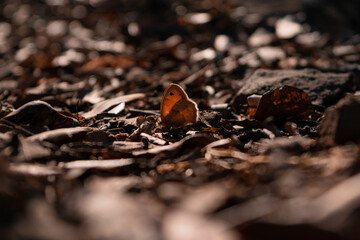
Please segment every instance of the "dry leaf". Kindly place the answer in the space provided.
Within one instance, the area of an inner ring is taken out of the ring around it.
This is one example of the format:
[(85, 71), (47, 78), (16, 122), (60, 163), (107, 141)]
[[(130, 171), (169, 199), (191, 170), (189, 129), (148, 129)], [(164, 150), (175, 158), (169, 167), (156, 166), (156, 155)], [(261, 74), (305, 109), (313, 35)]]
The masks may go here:
[(142, 93), (134, 93), (136, 94), (132, 94), (121, 96), (114, 98), (102, 101), (95, 104), (92, 110), (83, 114), (83, 117), (87, 119), (89, 119), (96, 116), (96, 115), (101, 113), (110, 108), (121, 103), (125, 103), (136, 100), (140, 99), (145, 98), (146, 95)]
[(253, 100), (253, 98), (248, 99), (249, 105), (249, 115), (259, 121), (265, 120), (268, 116), (273, 116), (277, 119), (289, 119), (302, 118), (306, 116), (311, 108), (311, 99), (307, 93), (297, 88), (286, 85), (280, 88), (277, 88), (262, 95), (262, 96), (256, 109), (256, 111), (253, 110), (256, 105)]

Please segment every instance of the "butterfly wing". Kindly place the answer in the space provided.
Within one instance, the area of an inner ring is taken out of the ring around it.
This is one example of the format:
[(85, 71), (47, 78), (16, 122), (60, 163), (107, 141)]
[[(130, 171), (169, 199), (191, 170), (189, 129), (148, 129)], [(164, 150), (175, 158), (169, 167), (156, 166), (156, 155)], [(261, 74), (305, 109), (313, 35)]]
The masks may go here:
[(165, 91), (162, 99), (160, 112), (161, 114), (161, 118), (163, 119), (169, 114), (171, 110), (175, 105), (178, 102), (183, 99), (187, 99), (188, 98), (186, 94), (182, 88), (179, 85), (171, 83), (169, 86)]
[(187, 99), (182, 99), (173, 106), (168, 115), (163, 118), (163, 123), (168, 126), (178, 127), (197, 122), (198, 113), (198, 110), (196, 104), (196, 103), (191, 100)]

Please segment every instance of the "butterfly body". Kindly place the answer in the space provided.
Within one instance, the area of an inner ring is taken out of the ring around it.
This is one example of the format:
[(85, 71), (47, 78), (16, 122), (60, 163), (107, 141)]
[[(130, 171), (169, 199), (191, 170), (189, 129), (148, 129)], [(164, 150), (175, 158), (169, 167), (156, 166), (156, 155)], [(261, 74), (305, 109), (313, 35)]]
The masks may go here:
[(194, 123), (197, 121), (198, 115), (198, 109), (196, 103), (189, 98), (184, 90), (177, 84), (172, 83), (165, 91), (161, 104), (161, 108), (160, 110), (162, 123), (166, 126), (173, 127), (179, 127)]

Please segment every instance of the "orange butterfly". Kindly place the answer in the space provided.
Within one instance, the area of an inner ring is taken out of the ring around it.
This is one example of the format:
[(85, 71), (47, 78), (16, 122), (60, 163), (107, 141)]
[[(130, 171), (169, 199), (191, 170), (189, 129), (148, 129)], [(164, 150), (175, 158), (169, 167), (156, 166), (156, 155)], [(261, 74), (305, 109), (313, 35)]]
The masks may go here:
[(171, 83), (167, 89), (166, 89), (162, 99), (160, 113), (162, 122), (165, 126), (174, 127), (179, 127), (194, 123), (198, 120), (198, 108), (196, 103), (190, 99), (184, 90), (181, 86), (177, 84)]

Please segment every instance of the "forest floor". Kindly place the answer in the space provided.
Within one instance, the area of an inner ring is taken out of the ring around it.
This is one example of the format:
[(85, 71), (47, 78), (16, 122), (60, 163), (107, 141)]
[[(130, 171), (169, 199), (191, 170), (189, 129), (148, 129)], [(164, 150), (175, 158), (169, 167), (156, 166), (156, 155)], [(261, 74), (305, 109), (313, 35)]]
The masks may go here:
[[(353, 0), (334, 1), (240, 0), (236, 1), (208, 0), (197, 1), (177, 0), (132, 1), (90, 0), (3, 0), (0, 6), (0, 239), (109, 239), (156, 240), (315, 239), (360, 240), (360, 15), (360, 2)], [(160, 116), (160, 108), (164, 91), (172, 83), (178, 83), (199, 108), (197, 122), (180, 127), (164, 124)]]

